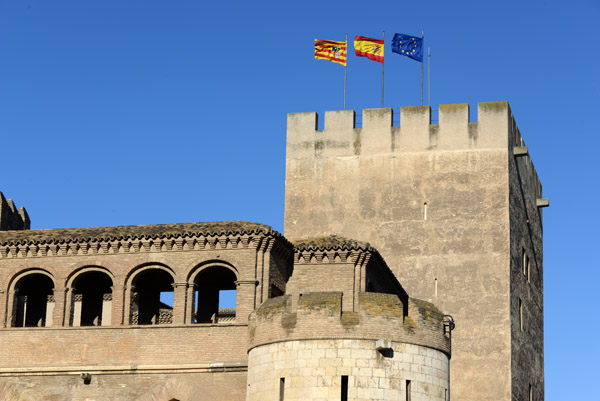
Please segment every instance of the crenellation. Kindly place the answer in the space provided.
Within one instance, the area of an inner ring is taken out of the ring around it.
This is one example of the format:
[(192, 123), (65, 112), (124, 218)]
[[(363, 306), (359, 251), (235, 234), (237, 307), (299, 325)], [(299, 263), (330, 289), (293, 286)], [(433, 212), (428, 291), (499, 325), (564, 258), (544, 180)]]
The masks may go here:
[(379, 109), (363, 109), (362, 128), (360, 131), (361, 151), (362, 156), (383, 153), (389, 153), (392, 149), (392, 138), (393, 110), (390, 108), (383, 108)]
[(394, 151), (414, 151), (428, 149), (431, 145), (430, 135), (431, 115), (431, 108), (428, 106), (406, 106), (400, 108), (400, 120), (401, 124), (399, 134), (396, 138)]
[[(412, 296), (436, 303), (444, 313), (451, 314), (457, 323), (453, 333), (452, 378), (453, 396), (462, 400), (507, 400), (521, 397), (521, 390), (528, 387), (519, 380), (525, 373), (538, 388), (543, 388), (543, 300), (541, 288), (542, 274), (542, 208), (548, 205), (548, 200), (542, 198), (542, 186), (507, 101), (478, 103), (478, 122), (469, 121), (468, 104), (444, 105), (439, 106), (439, 124), (431, 124), (431, 109), (427, 106), (401, 107), (399, 127), (393, 126), (391, 109), (364, 110), (362, 128), (357, 129), (360, 151), (355, 157), (326, 157), (323, 148), (320, 155), (306, 155), (299, 161), (289, 154), (286, 163), (286, 194), (285, 235), (294, 240), (323, 236), (331, 233), (372, 243), (387, 261), (398, 279)], [(429, 324), (427, 308), (421, 311), (410, 309), (404, 320), (404, 332), (417, 331)], [(518, 324), (518, 305), (514, 299), (523, 299), (526, 306), (525, 317), (535, 327), (510, 334)], [(523, 275), (522, 249), (530, 255), (532, 275)], [(297, 266), (323, 281), (320, 270), (303, 264)], [(326, 271), (339, 290), (344, 292), (331, 264)], [(365, 304), (362, 299), (359, 307), (354, 309), (360, 313), (358, 328), (364, 323)], [(364, 277), (356, 273), (355, 287), (363, 291)], [(528, 363), (527, 370), (515, 366), (515, 360)], [(304, 324), (299, 316), (296, 330)]]
[(24, 207), (17, 208), (13, 200), (11, 199), (6, 199), (0, 191), (0, 231), (19, 230), (30, 230), (30, 220), (27, 212)]
[(507, 102), (478, 103), (479, 122), (469, 122), (469, 104), (451, 104), (439, 106), (439, 124), (431, 124), (431, 108), (427, 106), (400, 107), (400, 126), (394, 126), (392, 108), (364, 109), (362, 115), (362, 128), (355, 128), (356, 113), (352, 110), (325, 111), (324, 130), (316, 130), (317, 113), (296, 113), (288, 115), (287, 156), (288, 160), (306, 159), (325, 159), (333, 157), (356, 156), (365, 156), (381, 154), (430, 151), (454, 151), (484, 149), (508, 149), (508, 144), (516, 141), (513, 127), (514, 121)]
[(476, 139), (477, 148), (482, 149), (509, 149), (509, 135), (512, 116), (508, 102), (503, 101), (501, 102), (484, 102), (478, 103), (477, 141)]
[(325, 111), (324, 131), (318, 131), (316, 135), (316, 153), (317, 157), (343, 156), (352, 154), (354, 151), (354, 144), (357, 138), (357, 134), (355, 130), (355, 112), (352, 110), (343, 110), (339, 111)]
[(469, 132), (469, 104), (451, 104), (449, 105), (439, 105), (439, 127), (437, 137), (436, 149), (451, 150), (457, 150), (470, 149), (471, 143)]
[(309, 158), (313, 158), (315, 153), (315, 135), (317, 130), (318, 116), (316, 112), (309, 112), (307, 113), (296, 113), (288, 114), (287, 123), (288, 136), (287, 137), (287, 157), (296, 159)]

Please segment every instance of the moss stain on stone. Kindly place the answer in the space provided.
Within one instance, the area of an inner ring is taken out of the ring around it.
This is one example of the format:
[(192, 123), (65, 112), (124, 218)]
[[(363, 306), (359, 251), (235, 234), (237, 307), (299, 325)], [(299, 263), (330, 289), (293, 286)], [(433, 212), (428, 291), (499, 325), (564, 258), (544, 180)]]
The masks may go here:
[(356, 312), (343, 312), (341, 318), (341, 323), (343, 327), (348, 329), (353, 327), (359, 324), (359, 314)]
[(413, 332), (416, 328), (417, 330), (418, 326), (411, 317), (407, 316), (404, 319), (404, 328), (410, 332)]
[(256, 311), (256, 316), (261, 319), (269, 319), (274, 315), (282, 312), (286, 308), (287, 301), (290, 296), (283, 296), (267, 299)]

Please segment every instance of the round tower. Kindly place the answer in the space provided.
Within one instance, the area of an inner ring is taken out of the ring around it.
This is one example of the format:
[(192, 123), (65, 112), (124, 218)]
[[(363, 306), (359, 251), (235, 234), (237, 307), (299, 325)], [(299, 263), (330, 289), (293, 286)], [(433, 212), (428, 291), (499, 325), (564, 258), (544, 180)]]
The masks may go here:
[(247, 401), (311, 400), (417, 400), (446, 401), (449, 395), (450, 330), (443, 314), (432, 304), (408, 297), (376, 250), (367, 244), (334, 237), (329, 237), (295, 243), (296, 251), (294, 269), (288, 282), (286, 295), (269, 299), (249, 316), (249, 348)]

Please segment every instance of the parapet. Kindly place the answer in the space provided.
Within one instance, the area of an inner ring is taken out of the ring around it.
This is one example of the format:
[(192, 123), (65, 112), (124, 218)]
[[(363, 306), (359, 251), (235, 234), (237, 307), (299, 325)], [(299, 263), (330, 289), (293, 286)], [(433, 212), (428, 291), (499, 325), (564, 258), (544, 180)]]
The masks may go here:
[(316, 112), (288, 114), (287, 149), (287, 159), (296, 159), (333, 156), (344, 156), (369, 155), (383, 153), (408, 152), (434, 150), (458, 150), (500, 148), (507, 149), (510, 143), (511, 130), (514, 126), (512, 114), (508, 102), (478, 103), (478, 122), (469, 122), (469, 104), (439, 105), (439, 124), (431, 124), (431, 108), (427, 106), (400, 107), (400, 126), (393, 126), (394, 111), (390, 108), (372, 109), (364, 109), (362, 116), (362, 128), (356, 128), (356, 114), (353, 110), (335, 111), (325, 111), (324, 130), (317, 130), (318, 116)]
[(30, 220), (26, 210), (24, 207), (17, 209), (12, 199), (7, 200), (0, 191), (0, 231), (19, 230), (30, 230)]
[(359, 309), (355, 312), (342, 311), (342, 292), (316, 292), (297, 295), (286, 295), (269, 299), (249, 316), (249, 333), (250, 337), (249, 350), (261, 345), (294, 340), (358, 339), (376, 341), (382, 338), (389, 339), (394, 342), (419, 345), (438, 350), (450, 356), (450, 338), (444, 323), (444, 315), (433, 305), (427, 302), (411, 298), (408, 302), (408, 315), (404, 316), (404, 306), (398, 295), (366, 292), (359, 293)]
[[(542, 187), (507, 101), (478, 103), (478, 122), (469, 122), (469, 104), (451, 104), (439, 106), (439, 124), (431, 124), (431, 108), (427, 106), (417, 106), (401, 107), (397, 114), (391, 108), (363, 109), (361, 128), (356, 128), (356, 114), (354, 110), (332, 111), (325, 111), (324, 130), (318, 130), (318, 115), (314, 112), (288, 114), (287, 127), (287, 143), (286, 158), (288, 162), (307, 160), (319, 161), (335, 158), (354, 158), (384, 155), (399, 156), (403, 153), (424, 152), (493, 150), (504, 151), (510, 156), (523, 156), (534, 197), (538, 202), (538, 207), (547, 206), (547, 200), (542, 199)], [(399, 125), (393, 124), (398, 118), (399, 113)], [(293, 170), (288, 165), (288, 172)]]

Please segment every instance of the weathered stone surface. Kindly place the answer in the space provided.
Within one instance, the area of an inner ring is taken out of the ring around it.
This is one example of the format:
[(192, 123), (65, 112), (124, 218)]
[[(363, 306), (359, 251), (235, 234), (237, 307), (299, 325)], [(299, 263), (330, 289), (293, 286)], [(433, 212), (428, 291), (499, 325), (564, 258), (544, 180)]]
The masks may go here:
[[(532, 381), (536, 400), (543, 395), (542, 286), (529, 286), (531, 294), (525, 303), (528, 334), (521, 339), (515, 335), (517, 292), (525, 299), (515, 273), (515, 252), (520, 255), (523, 241), (535, 253), (537, 274), (541, 284), (541, 209), (535, 207), (535, 199), (541, 198), (541, 186), (528, 156), (519, 156), (520, 178), (516, 175), (512, 153), (514, 146), (524, 146), (507, 102), (479, 103), (477, 124), (468, 122), (468, 105), (441, 105), (439, 125), (430, 125), (429, 107), (401, 108), (400, 127), (391, 127), (390, 109), (363, 110), (363, 129), (351, 131), (345, 129), (346, 143), (353, 140), (361, 145), (343, 152), (328, 153), (325, 143), (317, 150), (314, 145), (334, 127), (326, 122), (324, 131), (313, 131), (288, 119), (288, 143), (286, 163), (286, 188), (285, 235), (293, 240), (333, 234), (368, 242), (376, 247), (410, 295), (433, 302), (456, 319), (456, 329), (453, 333), (452, 386), (453, 397), (462, 400), (510, 400)], [(531, 228), (528, 232), (523, 199), (530, 199), (527, 207)], [(297, 151), (299, 142), (303, 152)]]

